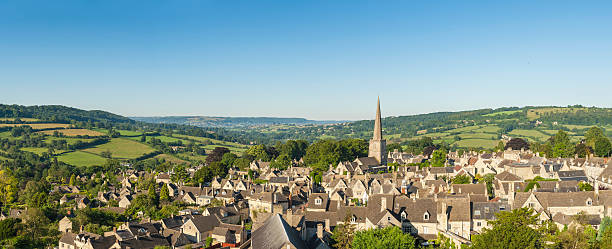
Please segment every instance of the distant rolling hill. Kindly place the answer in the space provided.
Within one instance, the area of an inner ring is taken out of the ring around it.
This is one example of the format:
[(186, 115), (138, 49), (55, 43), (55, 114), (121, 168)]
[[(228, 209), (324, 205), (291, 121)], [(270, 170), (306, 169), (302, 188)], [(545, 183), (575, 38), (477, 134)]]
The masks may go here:
[(289, 118), (267, 117), (222, 117), (200, 116), (164, 116), (162, 117), (130, 117), (131, 119), (144, 122), (153, 123), (178, 124), (190, 125), (202, 127), (214, 127), (237, 128), (252, 127), (276, 125), (309, 125), (332, 124), (342, 123), (347, 121), (317, 120), (310, 120), (302, 118)]

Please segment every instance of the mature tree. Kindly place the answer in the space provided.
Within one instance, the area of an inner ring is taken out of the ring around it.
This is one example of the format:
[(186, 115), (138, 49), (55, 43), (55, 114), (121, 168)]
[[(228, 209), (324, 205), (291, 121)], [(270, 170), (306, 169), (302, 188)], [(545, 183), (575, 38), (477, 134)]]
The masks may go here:
[(69, 181), (69, 186), (74, 186), (76, 181), (76, 179), (75, 174), (72, 174)]
[(387, 150), (388, 152), (392, 152), (396, 150), (400, 151), (398, 152), (403, 152), (403, 148), (402, 147), (399, 143), (392, 143), (387, 145)]
[(504, 150), (505, 146), (504, 142), (501, 140), (500, 140), (494, 150), (496, 151), (500, 151)]
[(398, 227), (394, 226), (375, 229), (370, 229), (356, 232), (353, 241), (351, 248), (360, 249), (412, 249), (416, 248), (416, 240), (408, 234), (404, 234)]
[(453, 184), (468, 184), (472, 183), (472, 178), (469, 176), (465, 174), (461, 174), (463, 175), (458, 175), (453, 178), (452, 181)]
[(597, 232), (593, 227), (587, 224), (587, 218), (584, 213), (580, 213), (574, 216), (575, 223), (572, 223), (567, 229), (557, 235), (555, 239), (555, 244), (556, 248), (580, 249), (581, 248), (593, 248), (596, 242)]
[(594, 153), (593, 149), (589, 146), (584, 143), (580, 143), (576, 145), (575, 149), (575, 153), (581, 158), (585, 158), (586, 156), (591, 154)]
[(335, 242), (334, 247), (338, 249), (350, 249), (353, 242), (354, 235), (355, 231), (355, 225), (351, 223), (351, 214), (347, 213), (342, 224), (338, 224), (335, 228), (332, 234), (332, 238)]
[(39, 238), (44, 235), (46, 228), (50, 221), (40, 209), (36, 208), (29, 208), (26, 212), (23, 219), (27, 227), (28, 232), (35, 238)]
[(523, 139), (519, 138), (513, 138), (507, 142), (504, 148), (505, 150), (509, 148), (512, 148), (512, 150), (519, 150), (523, 149), (528, 150), (530, 147), (528, 142)]
[(600, 137), (596, 139), (595, 143), (595, 147), (594, 151), (596, 155), (601, 157), (605, 157), (609, 156), (611, 151), (612, 151), (612, 145), (610, 141), (607, 137)]
[(497, 220), (488, 221), (492, 228), (485, 228), (481, 234), (472, 236), (472, 248), (476, 249), (485, 248), (505, 248), (512, 249), (535, 248), (543, 248), (542, 232), (537, 229), (538, 223), (538, 218), (533, 214), (533, 210), (524, 208), (508, 211), (503, 211), (496, 214)]
[(553, 157), (557, 157), (564, 158), (573, 156), (574, 152), (574, 146), (571, 142), (569, 137), (566, 132), (562, 131), (564, 130), (559, 130), (557, 134), (553, 137), (551, 138), (552, 146), (552, 155)]
[(157, 205), (159, 201), (159, 197), (156, 192), (155, 184), (150, 184), (148, 190), (148, 197), (153, 205), (157, 206)]
[(8, 218), (0, 221), (0, 241), (16, 236), (18, 231), (18, 227), (21, 222), (19, 219), (12, 218)]
[(306, 151), (304, 158), (306, 164), (311, 166), (322, 171), (326, 171), (330, 165), (336, 165), (340, 160), (341, 155), (346, 153), (338, 144), (335, 140), (319, 140), (308, 147)]
[(169, 191), (167, 184), (163, 184), (160, 191), (160, 200), (163, 201), (168, 201), (170, 200)]
[(592, 126), (585, 134), (585, 143), (589, 146), (593, 148), (597, 147), (595, 145), (595, 144), (598, 138), (605, 137), (604, 133), (602, 129), (596, 126)]
[(213, 170), (209, 167), (201, 167), (200, 169), (195, 172), (193, 177), (192, 180), (196, 183), (206, 183), (211, 181), (215, 175), (214, 174)]
[(291, 158), (286, 154), (280, 154), (275, 160), (271, 162), (270, 167), (278, 169), (283, 170), (287, 169), (291, 164)]
[(208, 155), (206, 159), (206, 163), (209, 165), (213, 162), (217, 162), (222, 160), (223, 155), (230, 152), (230, 151), (228, 148), (224, 147), (215, 147), (212, 152)]
[(445, 165), (446, 161), (447, 154), (446, 150), (442, 149), (436, 149), (432, 154), (431, 163), (433, 167), (442, 167)]
[(251, 156), (254, 160), (260, 160), (266, 162), (270, 162), (273, 158), (273, 156), (269, 153), (270, 151), (271, 150), (264, 145), (262, 144), (259, 145), (257, 145), (251, 146), (247, 151), (246, 149), (245, 154), (247, 154)]
[(284, 154), (288, 155), (291, 160), (298, 160), (302, 158), (305, 154), (308, 146), (308, 142), (304, 140), (288, 140), (287, 142), (281, 145), (277, 148), (280, 155)]
[(179, 164), (181, 165), (176, 165), (173, 170), (174, 172), (171, 177), (172, 181), (176, 183), (181, 182), (185, 182), (187, 181), (189, 177), (189, 173), (187, 172), (186, 167), (184, 164)]
[(17, 185), (18, 181), (17, 180), (9, 169), (0, 170), (0, 201), (4, 205), (9, 204), (15, 201), (17, 197), (17, 190), (18, 192)]
[(238, 158), (236, 154), (232, 153), (225, 153), (222, 157), (221, 161), (220, 162), (224, 165), (228, 167), (228, 168), (233, 166), (237, 158)]

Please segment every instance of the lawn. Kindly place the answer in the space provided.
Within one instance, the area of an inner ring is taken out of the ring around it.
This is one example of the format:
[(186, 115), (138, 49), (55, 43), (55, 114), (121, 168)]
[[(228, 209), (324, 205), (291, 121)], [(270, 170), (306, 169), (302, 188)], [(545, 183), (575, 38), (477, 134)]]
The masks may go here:
[(498, 145), (499, 141), (499, 140), (479, 139), (463, 139), (465, 140), (461, 140), (454, 143), (455, 144), (459, 147), (466, 148), (492, 148)]
[(111, 152), (113, 158), (128, 159), (134, 159), (139, 157), (145, 154), (155, 151), (154, 149), (144, 144), (138, 142), (123, 138), (113, 138), (110, 142), (91, 148), (85, 149), (84, 151), (100, 155), (102, 152), (109, 151)]
[(106, 134), (101, 132), (85, 129), (59, 129), (57, 130), (49, 130), (41, 131), (38, 133), (43, 133), (48, 135), (52, 135), (56, 131), (65, 136), (91, 136), (93, 137), (102, 136)]
[(81, 151), (76, 151), (72, 152), (66, 153), (57, 157), (59, 161), (72, 165), (77, 166), (84, 166), (101, 165), (105, 163), (107, 159), (94, 154)]
[(510, 115), (518, 112), (522, 112), (522, 110), (513, 110), (511, 111), (506, 111), (496, 112), (484, 115), (482, 116), (487, 116), (487, 117), (491, 116), (506, 115)]
[(37, 123), (33, 124), (0, 124), (0, 127), (6, 127), (25, 126), (29, 126), (33, 129), (38, 130), (43, 129), (62, 128), (68, 128), (72, 125), (68, 124), (50, 123)]

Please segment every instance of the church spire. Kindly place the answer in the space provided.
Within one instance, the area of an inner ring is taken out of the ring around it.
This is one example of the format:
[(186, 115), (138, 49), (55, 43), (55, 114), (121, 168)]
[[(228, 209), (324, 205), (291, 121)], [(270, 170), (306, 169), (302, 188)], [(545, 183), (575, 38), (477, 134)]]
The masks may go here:
[(380, 100), (378, 96), (377, 104), (377, 108), (375, 122), (374, 129), (373, 140), (381, 140), (382, 138), (382, 132), (381, 119), (380, 104)]

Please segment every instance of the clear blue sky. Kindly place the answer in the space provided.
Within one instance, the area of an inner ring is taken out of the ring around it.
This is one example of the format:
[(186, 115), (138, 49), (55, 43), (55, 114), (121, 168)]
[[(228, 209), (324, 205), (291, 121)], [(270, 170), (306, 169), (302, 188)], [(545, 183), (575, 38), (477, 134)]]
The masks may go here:
[(314, 119), (373, 119), (375, 112), (376, 97), (380, 94), (383, 116), (388, 116), (506, 106), (582, 104), (589, 106), (612, 107), (612, 7), (610, 1), (486, 1), (233, 1), (229, 0), (209, 1), (53, 1), (3, 0), (0, 6), (0, 103), (25, 105), (60, 104), (86, 109), (100, 109), (128, 116), (169, 115), (259, 116), (304, 117)]

